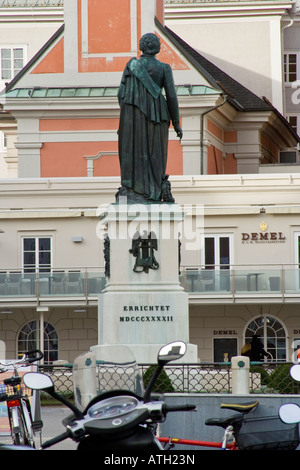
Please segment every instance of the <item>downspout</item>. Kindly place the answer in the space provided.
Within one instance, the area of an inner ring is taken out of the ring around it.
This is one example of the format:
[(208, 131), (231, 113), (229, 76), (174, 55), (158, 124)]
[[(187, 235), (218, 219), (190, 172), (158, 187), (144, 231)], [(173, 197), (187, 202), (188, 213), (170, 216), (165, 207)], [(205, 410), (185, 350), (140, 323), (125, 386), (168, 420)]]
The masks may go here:
[(223, 102), (217, 105), (201, 114), (200, 121), (200, 159), (201, 157), (200, 164), (200, 174), (203, 175), (204, 167), (203, 163), (203, 159), (204, 149), (203, 151), (204, 145), (204, 116), (217, 109), (224, 105), (227, 101), (227, 95), (221, 95), (223, 98)]

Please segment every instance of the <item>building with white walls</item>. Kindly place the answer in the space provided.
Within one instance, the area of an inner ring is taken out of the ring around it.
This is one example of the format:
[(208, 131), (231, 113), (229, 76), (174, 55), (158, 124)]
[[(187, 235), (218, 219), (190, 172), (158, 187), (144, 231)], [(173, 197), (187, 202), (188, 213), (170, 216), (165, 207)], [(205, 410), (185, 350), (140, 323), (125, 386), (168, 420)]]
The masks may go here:
[[(296, 131), (300, 133), (299, 98), (299, 39), (300, 31), (299, 24), (300, 18), (299, 1), (288, 0), (272, 2), (268, 1), (214, 1), (196, 0), (192, 1), (182, 0), (165, 0), (165, 13), (166, 25), (207, 58), (260, 97), (264, 96), (287, 118)], [(287, 148), (281, 155), (281, 163), (294, 163), (299, 162), (299, 154), (297, 150)]]
[[(63, 0), (0, 0), (0, 92), (4, 88), (6, 83), (10, 82), (49, 39), (63, 23)], [(17, 170), (16, 151), (14, 147), (14, 140), (10, 128), (10, 121), (6, 120), (2, 125), (4, 132), (0, 129), (0, 177), (13, 177), (17, 176)], [(11, 157), (6, 157), (8, 152)]]
[[(7, 154), (8, 170), (17, 172), (17, 178), (1, 180), (0, 237), (1, 260), (0, 293), (0, 331), (10, 357), (32, 344), (43, 344), (47, 360), (62, 359), (70, 361), (97, 341), (97, 311), (98, 295), (105, 285), (103, 245), (97, 210), (113, 202), (119, 183), (117, 136), (119, 111), (117, 92), (124, 65), (133, 56), (138, 54), (138, 39), (142, 33), (152, 31), (160, 36), (162, 43), (160, 59), (172, 65), (178, 95), (184, 138), (179, 142), (172, 128), (170, 134), (168, 165), (173, 195), (186, 214), (182, 229), (181, 274), (182, 286), (189, 294), (190, 316), (190, 342), (197, 345), (201, 361), (221, 361), (225, 352), (232, 356), (239, 352), (246, 338), (257, 332), (261, 334), (274, 361), (289, 360), (293, 345), (299, 336), (298, 320), (299, 290), (299, 178), (293, 167), (280, 166), (280, 151), (297, 146), (298, 136), (271, 101), (262, 98), (225, 70), (205, 57), (164, 24), (163, 2), (144, 0), (112, 0), (108, 10), (102, 8), (101, 15), (94, 14), (100, 2), (82, 0), (77, 3), (65, 0), (65, 21), (9, 84), (1, 98), (1, 125), (9, 121), (13, 144)], [(113, 15), (116, 7), (121, 15)]]

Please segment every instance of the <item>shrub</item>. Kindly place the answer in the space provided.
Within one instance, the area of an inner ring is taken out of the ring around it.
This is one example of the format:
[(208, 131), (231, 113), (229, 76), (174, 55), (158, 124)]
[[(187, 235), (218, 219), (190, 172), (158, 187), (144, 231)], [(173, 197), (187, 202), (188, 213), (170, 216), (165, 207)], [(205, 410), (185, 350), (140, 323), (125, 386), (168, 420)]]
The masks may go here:
[(297, 386), (294, 381), (290, 375), (290, 370), (291, 364), (279, 364), (275, 369), (270, 375), (267, 380), (266, 385), (273, 389), (278, 393), (285, 394), (294, 394), (297, 390)]
[[(156, 393), (172, 393), (175, 391), (171, 381), (167, 374), (165, 370), (163, 369), (157, 379), (155, 383), (152, 391)], [(148, 384), (156, 369), (156, 366), (150, 366), (146, 371), (143, 376), (143, 379), (145, 388), (146, 388)]]

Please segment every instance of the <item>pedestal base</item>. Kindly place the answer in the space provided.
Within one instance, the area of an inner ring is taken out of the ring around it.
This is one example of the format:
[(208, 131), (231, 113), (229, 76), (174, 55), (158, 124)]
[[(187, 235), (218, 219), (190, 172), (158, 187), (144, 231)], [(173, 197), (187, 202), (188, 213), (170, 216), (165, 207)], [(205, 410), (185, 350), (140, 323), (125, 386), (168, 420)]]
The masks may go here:
[(182, 340), (187, 343), (189, 339), (188, 308), (188, 297), (186, 293), (182, 292), (140, 292), (107, 292), (99, 296), (98, 325), (98, 336), (99, 344), (164, 344), (174, 341)]
[[(156, 363), (158, 351), (162, 345), (179, 340), (189, 344), (189, 318), (188, 297), (179, 281), (180, 251), (179, 235), (183, 214), (181, 208), (175, 204), (151, 205), (140, 204), (130, 205), (110, 205), (101, 219), (107, 231), (107, 258), (109, 262), (109, 274), (106, 287), (99, 297), (98, 322), (98, 345), (124, 344), (131, 348), (139, 362)], [(189, 345), (188, 352), (184, 358), (184, 362), (197, 362), (197, 346)]]

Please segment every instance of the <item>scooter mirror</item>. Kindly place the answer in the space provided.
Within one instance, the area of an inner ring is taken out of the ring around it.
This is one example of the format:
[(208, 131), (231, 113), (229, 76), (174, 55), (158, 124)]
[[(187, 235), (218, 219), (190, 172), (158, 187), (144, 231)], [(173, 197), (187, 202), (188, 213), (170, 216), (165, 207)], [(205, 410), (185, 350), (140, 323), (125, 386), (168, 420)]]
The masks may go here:
[(291, 424), (298, 423), (300, 422), (300, 409), (298, 405), (296, 404), (283, 404), (279, 409), (279, 416), (282, 421), (287, 424)]
[(293, 379), (297, 381), (300, 381), (300, 364), (295, 364), (297, 365), (293, 365), (290, 370), (290, 374)]
[(25, 386), (31, 389), (36, 390), (40, 390), (47, 389), (53, 387), (53, 383), (51, 378), (48, 376), (44, 374), (33, 372), (29, 372), (29, 373), (24, 374), (23, 379)]
[(178, 342), (173, 342), (166, 345), (161, 348), (158, 354), (158, 363), (161, 364), (165, 364), (171, 361), (173, 361), (179, 359), (185, 355), (186, 351), (187, 348), (185, 343), (181, 341), (176, 341)]

